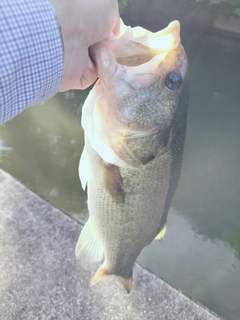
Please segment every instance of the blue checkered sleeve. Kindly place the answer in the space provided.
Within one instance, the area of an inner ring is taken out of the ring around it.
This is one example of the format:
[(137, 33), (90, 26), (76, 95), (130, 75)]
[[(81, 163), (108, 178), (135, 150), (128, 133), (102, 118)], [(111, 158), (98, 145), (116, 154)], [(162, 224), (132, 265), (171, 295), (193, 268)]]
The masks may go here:
[(54, 10), (50, 0), (0, 0), (0, 122), (6, 121), (18, 114), (26, 107), (47, 99), (53, 96), (57, 92), (61, 82), (63, 71), (63, 48), (61, 36), (56, 19)]

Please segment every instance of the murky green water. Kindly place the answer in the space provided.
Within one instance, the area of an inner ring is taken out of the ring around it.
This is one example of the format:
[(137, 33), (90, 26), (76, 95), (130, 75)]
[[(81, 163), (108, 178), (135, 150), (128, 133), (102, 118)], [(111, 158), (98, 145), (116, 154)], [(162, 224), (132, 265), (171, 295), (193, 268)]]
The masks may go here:
[[(182, 25), (182, 41), (190, 61), (190, 98), (187, 133), (182, 174), (169, 214), (167, 234), (163, 243), (154, 242), (140, 254), (139, 262), (174, 286), (179, 288), (186, 294), (202, 303), (226, 319), (233, 320), (240, 320), (240, 94), (240, 20), (229, 19), (235, 8), (230, 6), (227, 2), (217, 5), (209, 5), (209, 1), (148, 1), (144, 0), (132, 1), (121, 1), (122, 15), (127, 24), (143, 26), (154, 31), (165, 27), (171, 20), (178, 19)], [(37, 193), (64, 211), (83, 222), (87, 218), (86, 193), (82, 191), (78, 176), (78, 164), (83, 145), (83, 132), (80, 125), (81, 117), (81, 107), (89, 91), (71, 91), (64, 94), (60, 94), (43, 104), (29, 108), (16, 118), (0, 126), (0, 167), (9, 172)], [(221, 18), (222, 13), (228, 17)]]

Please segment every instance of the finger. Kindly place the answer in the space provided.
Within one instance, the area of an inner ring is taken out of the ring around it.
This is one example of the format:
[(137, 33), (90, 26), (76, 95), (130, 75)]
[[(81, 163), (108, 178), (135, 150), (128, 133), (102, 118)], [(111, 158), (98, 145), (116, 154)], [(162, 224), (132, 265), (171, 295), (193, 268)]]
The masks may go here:
[(97, 73), (96, 68), (93, 64), (90, 58), (89, 58), (87, 66), (84, 70), (82, 75), (76, 88), (74, 89), (81, 89), (81, 90), (85, 89), (91, 85), (95, 82), (98, 76)]

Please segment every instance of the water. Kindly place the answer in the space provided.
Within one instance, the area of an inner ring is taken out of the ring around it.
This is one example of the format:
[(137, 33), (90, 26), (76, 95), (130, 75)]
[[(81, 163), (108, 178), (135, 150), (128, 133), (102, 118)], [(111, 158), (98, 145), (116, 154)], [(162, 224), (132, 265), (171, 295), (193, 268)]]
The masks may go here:
[[(138, 260), (143, 265), (194, 299), (199, 301), (226, 319), (233, 320), (240, 320), (240, 138), (240, 21), (230, 17), (234, 9), (227, 2), (210, 6), (209, 1), (152, 1), (146, 0), (121, 1), (123, 21), (134, 26), (138, 24), (154, 31), (165, 27), (171, 20), (178, 19), (182, 26), (182, 40), (190, 62), (190, 99), (186, 140), (183, 167), (179, 185), (169, 213), (168, 230), (163, 243), (154, 242), (147, 248), (143, 250)], [(80, 125), (81, 117), (81, 107), (88, 93), (87, 91), (71, 91), (58, 95), (43, 104), (29, 108), (16, 118), (0, 126), (0, 167), (10, 173), (34, 191), (64, 211), (82, 222), (87, 219), (86, 193), (82, 191), (78, 176), (78, 164), (83, 144), (83, 132)], [(227, 18), (221, 18), (223, 13)]]

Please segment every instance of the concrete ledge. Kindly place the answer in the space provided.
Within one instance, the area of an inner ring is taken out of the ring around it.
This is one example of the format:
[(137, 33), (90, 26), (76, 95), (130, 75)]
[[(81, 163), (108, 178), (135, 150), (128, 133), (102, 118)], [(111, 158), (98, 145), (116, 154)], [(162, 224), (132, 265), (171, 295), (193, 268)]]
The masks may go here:
[(81, 225), (63, 213), (22, 185), (8, 174), (0, 170), (0, 319), (15, 320), (34, 320), (38, 319), (45, 320), (118, 320), (134, 320), (175, 319), (188, 320), (221, 319), (208, 310), (186, 297), (179, 291), (173, 288), (157, 277), (136, 264), (134, 271), (134, 279), (132, 291), (129, 295), (117, 280), (112, 277), (90, 288), (88, 283), (97, 266), (80, 265), (75, 259), (74, 250), (81, 229)]

